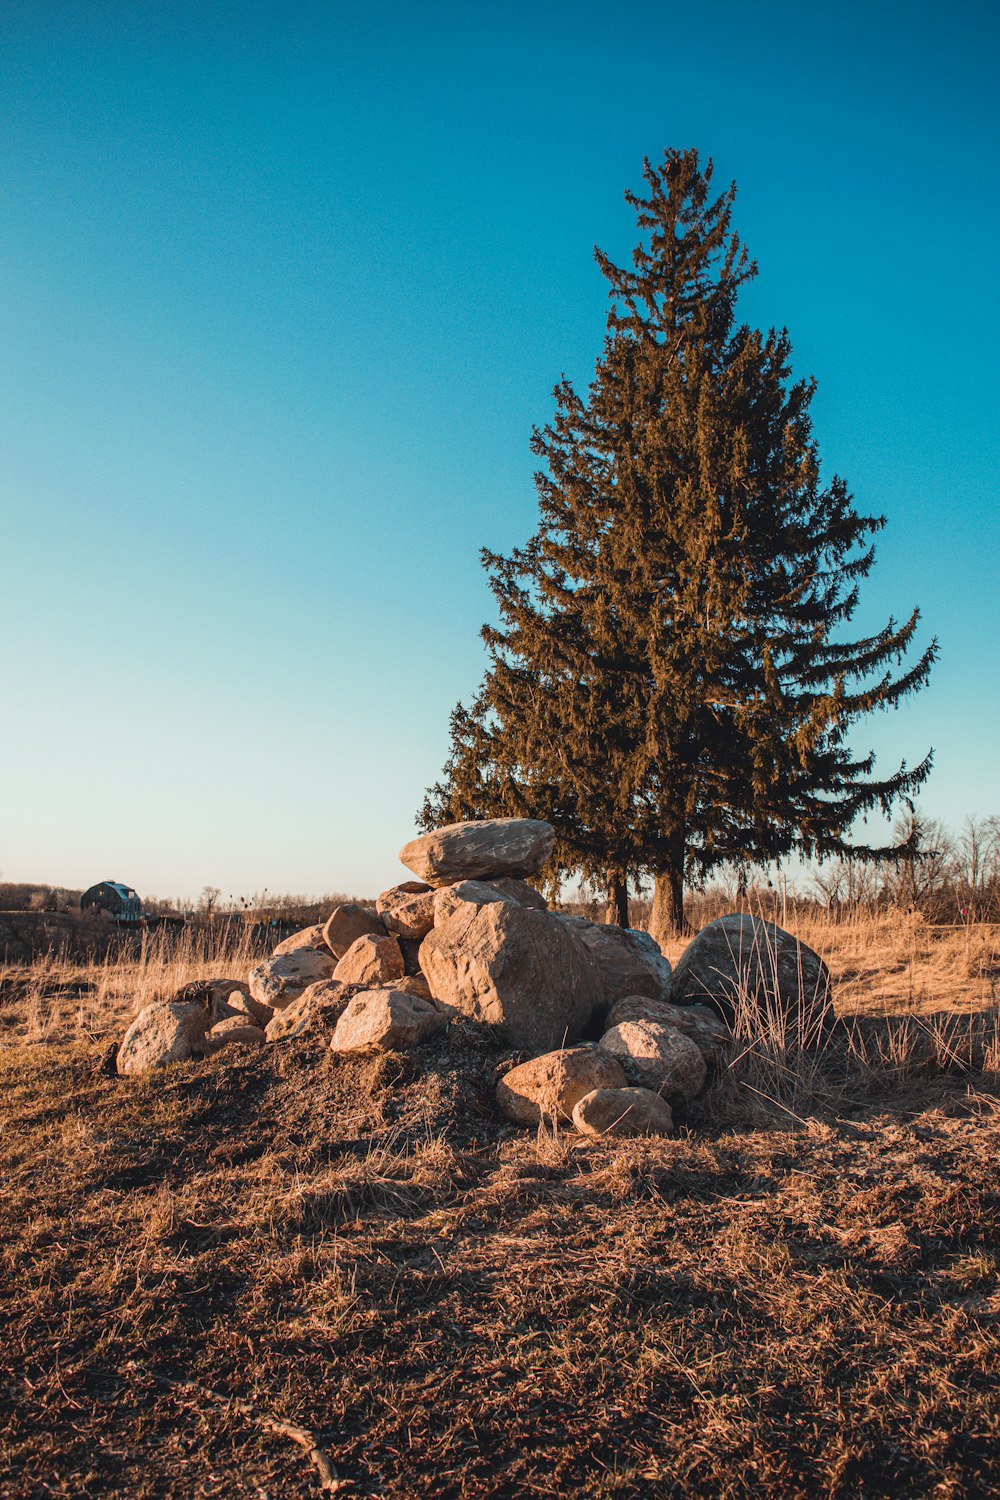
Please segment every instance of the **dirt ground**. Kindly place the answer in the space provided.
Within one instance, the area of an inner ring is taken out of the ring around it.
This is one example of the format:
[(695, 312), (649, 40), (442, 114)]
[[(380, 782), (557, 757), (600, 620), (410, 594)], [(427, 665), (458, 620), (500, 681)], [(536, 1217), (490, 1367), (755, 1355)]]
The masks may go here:
[[(1, 1053), (0, 1496), (293, 1497), (320, 1493), (311, 1444), (327, 1455), (330, 1492), (353, 1496), (982, 1496), (1000, 1491), (1000, 1296), (998, 1285), (1000, 1078), (952, 1050), (869, 1072), (840, 1067), (832, 1091), (739, 1114), (732, 1078), (720, 1080), (668, 1140), (604, 1143), (514, 1131), (497, 1116), (492, 1089), (507, 1060), (470, 1027), (402, 1058), (336, 1059), (320, 1037), (257, 1052), (235, 1050), (144, 1080), (110, 1075), (107, 1036), (8, 1042)], [(274, 1429), (281, 1421), (306, 1430), (298, 1440)]]

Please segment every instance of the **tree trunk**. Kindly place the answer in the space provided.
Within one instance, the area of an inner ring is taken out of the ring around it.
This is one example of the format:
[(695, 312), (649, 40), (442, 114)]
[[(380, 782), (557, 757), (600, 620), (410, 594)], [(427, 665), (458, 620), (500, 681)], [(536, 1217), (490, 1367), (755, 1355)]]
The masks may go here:
[(615, 871), (610, 877), (608, 888), (608, 898), (605, 919), (606, 923), (619, 925), (623, 927), (629, 927), (629, 902), (627, 877)]
[(668, 865), (656, 873), (649, 929), (650, 934), (662, 948), (663, 943), (685, 933), (683, 876), (684, 870), (684, 835), (682, 829), (679, 834), (671, 837)]

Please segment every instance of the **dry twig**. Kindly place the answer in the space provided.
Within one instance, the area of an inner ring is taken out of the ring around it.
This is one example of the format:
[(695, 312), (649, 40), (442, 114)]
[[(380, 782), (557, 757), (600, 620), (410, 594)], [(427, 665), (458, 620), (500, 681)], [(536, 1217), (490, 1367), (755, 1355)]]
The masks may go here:
[(249, 1403), (237, 1397), (218, 1392), (186, 1379), (178, 1379), (160, 1375), (130, 1360), (124, 1367), (129, 1372), (142, 1375), (169, 1389), (187, 1391), (202, 1399), (208, 1399), (222, 1405), (232, 1407), (248, 1420), (274, 1434), (288, 1439), (303, 1449), (319, 1475), (320, 1489), (327, 1493), (336, 1494), (345, 1489), (352, 1481), (339, 1479), (327, 1452), (318, 1446), (314, 1434), (309, 1430), (258, 1410)]

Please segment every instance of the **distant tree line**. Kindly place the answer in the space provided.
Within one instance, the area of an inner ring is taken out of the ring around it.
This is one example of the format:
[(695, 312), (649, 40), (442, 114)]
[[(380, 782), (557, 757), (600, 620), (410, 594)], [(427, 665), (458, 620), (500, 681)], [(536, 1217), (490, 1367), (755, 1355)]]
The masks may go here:
[(33, 883), (15, 882), (0, 882), (0, 911), (15, 912), (67, 912), (79, 909), (82, 890)]
[(1000, 921), (1000, 816), (968, 816), (957, 831), (952, 831), (939, 819), (926, 816), (911, 808), (898, 817), (893, 836), (902, 849), (890, 862), (864, 858), (838, 859), (814, 870), (803, 888), (829, 911), (892, 908), (921, 912), (931, 923)]

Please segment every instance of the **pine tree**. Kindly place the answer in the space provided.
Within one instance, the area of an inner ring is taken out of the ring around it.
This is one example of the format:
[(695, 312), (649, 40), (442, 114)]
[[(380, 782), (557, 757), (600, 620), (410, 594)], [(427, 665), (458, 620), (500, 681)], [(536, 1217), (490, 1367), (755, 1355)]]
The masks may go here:
[(604, 346), (586, 400), (564, 378), (555, 389), (555, 418), (533, 434), (540, 522), (532, 538), (509, 556), (482, 553), (501, 624), (483, 628), (490, 663), (475, 702), (453, 714), (451, 752), (443, 781), (430, 790), (421, 815), (424, 825), (481, 815), (542, 815), (558, 828), (557, 861), (605, 882), (621, 919), (627, 920), (627, 882), (645, 874), (655, 877), (653, 931), (682, 928), (684, 878), (700, 881), (715, 864), (769, 862), (795, 850), (820, 856), (860, 851), (849, 836), (858, 817), (916, 791), (929, 773), (931, 757), (879, 779), (872, 755), (855, 756), (846, 739), (852, 724), (875, 709), (892, 707), (925, 683), (938, 649), (933, 641), (909, 669), (895, 673), (915, 641), (919, 612), (864, 639), (842, 639), (875, 556), (872, 540), (885, 518), (858, 514), (842, 478), (823, 485), (809, 411), (816, 383), (792, 378), (787, 330), (757, 331), (735, 322), (736, 294), (757, 269), (730, 225), (735, 187), (711, 198), (712, 162), (702, 167), (696, 151), (667, 151), (661, 165), (644, 164), (646, 196), (625, 193), (643, 235), (627, 270), (595, 250), (611, 298)]

